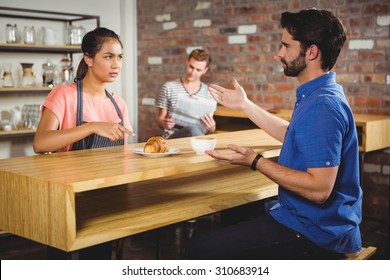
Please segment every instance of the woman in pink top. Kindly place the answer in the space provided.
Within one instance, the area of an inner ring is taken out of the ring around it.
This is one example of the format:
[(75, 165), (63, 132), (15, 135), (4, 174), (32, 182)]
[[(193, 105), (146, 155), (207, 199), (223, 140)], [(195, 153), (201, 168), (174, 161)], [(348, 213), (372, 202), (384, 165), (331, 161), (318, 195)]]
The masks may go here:
[(122, 145), (127, 143), (127, 135), (134, 136), (128, 117), (127, 105), (119, 95), (107, 92), (105, 83), (113, 83), (118, 76), (122, 66), (123, 46), (118, 35), (114, 32), (105, 28), (98, 28), (85, 34), (82, 43), (81, 48), (84, 55), (78, 67), (74, 84), (65, 84), (55, 87), (49, 94), (42, 107), (42, 115), (34, 138), (34, 151), (37, 153), (86, 149)]
[[(128, 120), (128, 113), (126, 104), (120, 96), (113, 93), (108, 93), (105, 88), (106, 83), (114, 82), (122, 68), (122, 52), (123, 46), (117, 33), (105, 28), (97, 28), (84, 36), (81, 47), (84, 55), (78, 67), (74, 84), (65, 84), (55, 87), (49, 94), (42, 107), (42, 115), (34, 138), (34, 151), (38, 153), (77, 150), (122, 145), (126, 144), (128, 135), (135, 136)], [(84, 249), (79, 251), (79, 258), (84, 259), (110, 259), (112, 252), (112, 241)], [(54, 248), (49, 247), (48, 252), (49, 259), (66, 258), (66, 253)]]

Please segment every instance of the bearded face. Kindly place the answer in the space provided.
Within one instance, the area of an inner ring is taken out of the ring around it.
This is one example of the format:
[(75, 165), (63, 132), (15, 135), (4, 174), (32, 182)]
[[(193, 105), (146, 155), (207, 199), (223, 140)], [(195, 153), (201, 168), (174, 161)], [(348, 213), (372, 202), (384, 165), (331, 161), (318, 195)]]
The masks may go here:
[(284, 67), (284, 73), (286, 76), (293, 77), (297, 77), (307, 66), (305, 59), (305, 50), (301, 50), (299, 54), (296, 58), (291, 61), (286, 61), (286, 60), (282, 58), (281, 61), (285, 66)]

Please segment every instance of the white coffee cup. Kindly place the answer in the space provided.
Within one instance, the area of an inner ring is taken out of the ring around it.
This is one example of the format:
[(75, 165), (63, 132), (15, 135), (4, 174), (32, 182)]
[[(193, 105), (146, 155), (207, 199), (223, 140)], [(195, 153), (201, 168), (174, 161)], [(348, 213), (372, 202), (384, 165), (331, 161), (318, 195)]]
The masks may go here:
[(216, 145), (217, 141), (215, 137), (204, 135), (206, 136), (199, 136), (191, 137), (190, 141), (191, 147), (196, 154), (201, 155), (205, 154), (205, 151), (208, 150), (214, 150), (214, 149)]

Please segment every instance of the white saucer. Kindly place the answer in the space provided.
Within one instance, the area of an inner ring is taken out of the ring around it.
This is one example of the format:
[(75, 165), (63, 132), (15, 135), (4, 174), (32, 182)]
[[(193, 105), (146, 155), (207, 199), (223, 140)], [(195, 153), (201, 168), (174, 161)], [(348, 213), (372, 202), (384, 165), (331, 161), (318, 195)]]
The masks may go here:
[(180, 151), (178, 148), (173, 148), (173, 147), (168, 149), (168, 152), (162, 153), (145, 153), (143, 150), (143, 148), (137, 148), (132, 151), (136, 154), (142, 155), (148, 157), (156, 158), (160, 157), (164, 157), (177, 154), (181, 152)]

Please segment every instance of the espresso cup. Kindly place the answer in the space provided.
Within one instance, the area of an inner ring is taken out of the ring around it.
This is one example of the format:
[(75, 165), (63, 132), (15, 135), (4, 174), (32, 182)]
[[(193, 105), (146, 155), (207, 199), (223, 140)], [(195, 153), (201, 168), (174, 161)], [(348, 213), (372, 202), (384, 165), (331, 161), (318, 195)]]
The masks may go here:
[(209, 136), (205, 135), (207, 136), (199, 136), (191, 137), (190, 141), (191, 147), (196, 154), (200, 155), (204, 155), (206, 150), (214, 150), (217, 141), (215, 137)]

